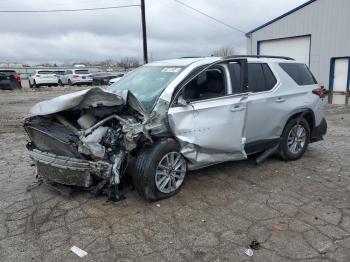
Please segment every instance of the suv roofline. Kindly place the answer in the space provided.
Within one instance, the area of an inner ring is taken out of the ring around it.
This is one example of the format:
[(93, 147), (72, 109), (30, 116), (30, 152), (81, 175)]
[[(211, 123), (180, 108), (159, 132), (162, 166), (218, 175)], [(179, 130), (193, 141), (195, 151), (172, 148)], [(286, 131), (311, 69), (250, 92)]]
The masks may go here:
[(152, 66), (182, 66), (186, 67), (191, 65), (193, 64), (197, 64), (201, 65), (207, 63), (208, 64), (222, 60), (223, 61), (225, 61), (231, 59), (241, 59), (247, 58), (265, 59), (263, 58), (270, 59), (279, 59), (287, 61), (296, 61), (293, 58), (284, 56), (279, 56), (259, 55), (231, 55), (233, 56), (215, 57), (211, 56), (205, 57), (185, 57), (173, 59), (155, 61), (147, 64), (145, 65)]
[(290, 60), (294, 61), (296, 60), (290, 57), (282, 56), (263, 55), (234, 55), (230, 56), (223, 57), (224, 59), (237, 58), (270, 58), (279, 59)]

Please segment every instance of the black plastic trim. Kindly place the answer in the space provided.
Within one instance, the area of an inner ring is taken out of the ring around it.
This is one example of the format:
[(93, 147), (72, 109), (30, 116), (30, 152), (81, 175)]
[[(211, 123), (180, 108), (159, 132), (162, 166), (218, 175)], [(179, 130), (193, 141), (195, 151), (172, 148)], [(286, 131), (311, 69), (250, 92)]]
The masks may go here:
[(314, 127), (312, 132), (310, 141), (311, 143), (323, 140), (323, 136), (327, 133), (327, 123), (325, 118), (321, 121), (320, 125)]
[(261, 152), (278, 144), (280, 140), (278, 137), (277, 139), (273, 139), (263, 140), (256, 141), (245, 144), (245, 151), (248, 155), (251, 154), (259, 152)]

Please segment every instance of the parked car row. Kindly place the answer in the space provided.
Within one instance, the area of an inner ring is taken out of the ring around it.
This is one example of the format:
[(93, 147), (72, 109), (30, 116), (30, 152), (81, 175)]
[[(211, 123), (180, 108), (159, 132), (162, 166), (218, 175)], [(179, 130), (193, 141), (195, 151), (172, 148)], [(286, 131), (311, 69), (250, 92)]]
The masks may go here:
[[(86, 69), (82, 68), (77, 69), (59, 70), (49, 70), (43, 69), (35, 70), (33, 74), (29, 75), (28, 80), (30, 88), (37, 88), (41, 86), (50, 86), (78, 85), (110, 85), (120, 80), (126, 73), (120, 72), (100, 72), (92, 74)], [(11, 90), (22, 87), (20, 75), (14, 70), (7, 69), (5, 70), (0, 70), (0, 89), (4, 89)]]
[(0, 70), (0, 89), (6, 90), (10, 90), (22, 88), (20, 75), (14, 70), (11, 70), (7, 69), (5, 70)]
[(88, 85), (92, 85), (92, 77), (87, 69), (69, 69), (67, 70), (58, 70), (54, 71), (48, 70), (36, 70), (34, 74), (29, 77), (29, 85), (32, 89), (32, 87), (46, 86), (71, 85), (81, 85), (85, 84)]

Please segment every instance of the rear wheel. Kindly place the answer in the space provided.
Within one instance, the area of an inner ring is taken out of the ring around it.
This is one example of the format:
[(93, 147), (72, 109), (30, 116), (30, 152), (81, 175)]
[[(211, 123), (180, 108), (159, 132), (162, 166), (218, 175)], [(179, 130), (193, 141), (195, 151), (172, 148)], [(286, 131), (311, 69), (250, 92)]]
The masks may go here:
[(71, 80), (69, 78), (68, 80), (68, 85), (72, 86), (73, 85)]
[(58, 83), (60, 86), (63, 86), (62, 80), (59, 80)]
[(187, 162), (179, 151), (179, 147), (175, 140), (171, 139), (168, 139), (141, 150), (136, 159), (135, 165), (135, 169), (133, 172), (133, 182), (135, 187), (139, 194), (149, 200), (158, 200), (170, 197), (178, 193), (184, 181), (187, 171)]
[(285, 160), (290, 161), (299, 159), (305, 152), (308, 146), (310, 139), (310, 128), (308, 122), (303, 118), (294, 118), (289, 121), (284, 130), (282, 136), (280, 148), (280, 156)]
[(38, 86), (35, 80), (34, 79), (33, 86), (34, 88), (38, 88)]

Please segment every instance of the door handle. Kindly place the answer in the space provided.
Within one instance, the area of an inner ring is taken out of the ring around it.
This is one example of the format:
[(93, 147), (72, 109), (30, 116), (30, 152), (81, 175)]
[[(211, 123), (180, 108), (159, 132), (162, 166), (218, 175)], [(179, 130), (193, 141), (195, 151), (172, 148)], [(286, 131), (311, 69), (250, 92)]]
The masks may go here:
[(277, 103), (281, 103), (286, 101), (286, 99), (282, 97), (278, 97), (276, 100)]
[(245, 107), (239, 105), (236, 105), (232, 106), (230, 111), (233, 112), (241, 111), (245, 109)]

